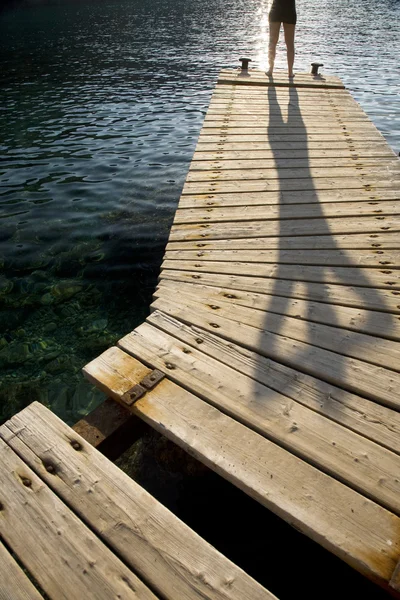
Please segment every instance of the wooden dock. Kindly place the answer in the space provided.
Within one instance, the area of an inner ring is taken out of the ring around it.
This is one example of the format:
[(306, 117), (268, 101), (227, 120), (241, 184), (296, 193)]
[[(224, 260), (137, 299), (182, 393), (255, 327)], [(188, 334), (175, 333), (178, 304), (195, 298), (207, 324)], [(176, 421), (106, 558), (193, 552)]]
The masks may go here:
[[(222, 71), (214, 92), (173, 223), (150, 316), (145, 322), (84, 368), (85, 375), (111, 397), (277, 515), (400, 599), (400, 191), (400, 161), (338, 78), (299, 74), (291, 81), (281, 73), (269, 79), (263, 72)], [(91, 589), (83, 585), (116, 586), (94, 597), (248, 600), (273, 598), (271, 594), (206, 543), (41, 405), (33, 404), (0, 428), (0, 536), (8, 548), (0, 548), (17, 580), (25, 577), (9, 552), (13, 552), (51, 598), (78, 598), (59, 591), (68, 565), (76, 565), (75, 590)], [(53, 550), (47, 563), (39, 564), (37, 544), (46, 528), (51, 530), (42, 543)]]
[[(144, 323), (84, 369), (88, 377), (112, 397), (131, 406), (131, 411), (291, 524), (383, 587), (400, 592), (400, 375), (400, 162), (378, 131), (338, 78), (300, 74), (292, 81), (282, 74), (270, 79), (264, 73), (253, 71), (223, 71), (213, 94), (172, 227), (150, 316)], [(150, 391), (135, 387), (154, 368), (167, 377)]]

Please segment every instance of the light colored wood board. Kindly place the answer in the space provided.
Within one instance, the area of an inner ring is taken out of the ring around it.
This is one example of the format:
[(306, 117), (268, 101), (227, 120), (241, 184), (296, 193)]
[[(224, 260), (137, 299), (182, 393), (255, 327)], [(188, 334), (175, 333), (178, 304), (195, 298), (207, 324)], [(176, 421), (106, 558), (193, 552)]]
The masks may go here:
[[(262, 250), (258, 249), (246, 250), (214, 250), (200, 249), (198, 250), (167, 250), (164, 256), (165, 260), (190, 261), (218, 261), (227, 262), (232, 261), (250, 263), (274, 264), (309, 265), (332, 267), (336, 267), (390, 269), (400, 269), (400, 250), (344, 250), (338, 249), (320, 250)], [(204, 269), (208, 267), (203, 264)]]
[(192, 160), (190, 167), (190, 171), (211, 171), (209, 172), (233, 170), (235, 171), (254, 170), (263, 172), (267, 169), (278, 170), (282, 178), (286, 176), (285, 169), (295, 170), (300, 169), (331, 169), (341, 167), (350, 168), (379, 169), (383, 169), (393, 167), (399, 167), (400, 161), (395, 158), (391, 159), (386, 157), (359, 158), (355, 157), (341, 158), (312, 158), (306, 155), (304, 158), (291, 158), (289, 159), (277, 158), (273, 156), (269, 159), (252, 159), (248, 158), (237, 160), (229, 160), (217, 157), (214, 161)]
[(295, 84), (297, 79), (299, 81), (313, 82), (323, 86), (326, 83), (334, 83), (344, 88), (342, 81), (337, 77), (323, 74), (313, 75), (308, 72), (302, 72), (296, 73), (296, 78), (292, 78), (293, 81), (289, 78), (284, 70), (275, 70), (273, 76), (267, 76), (264, 70), (253, 68), (249, 68), (245, 74), (241, 68), (235, 69), (224, 69), (220, 71), (220, 75), (224, 76), (227, 75), (234, 75), (238, 77), (243, 77), (244, 79), (259, 78), (263, 81), (267, 80), (267, 81), (272, 83), (282, 81), (285, 83), (291, 83)]
[(328, 114), (321, 119), (316, 119), (308, 116), (300, 117), (290, 113), (286, 121), (281, 113), (273, 113), (268, 115), (262, 116), (243, 115), (236, 119), (227, 112), (224, 118), (213, 118), (213, 114), (205, 118), (202, 125), (201, 134), (207, 135), (208, 130), (224, 130), (228, 133), (241, 133), (245, 134), (256, 133), (262, 133), (273, 134), (275, 130), (282, 135), (289, 135), (292, 133), (299, 133), (304, 136), (311, 133), (324, 134), (332, 134), (336, 133), (339, 136), (345, 133), (349, 134), (353, 131), (358, 134), (363, 133), (367, 134), (371, 133), (375, 134), (378, 138), (384, 139), (376, 127), (369, 119), (346, 121), (339, 118), (330, 118)]
[[(233, 295), (228, 288), (206, 286), (193, 283), (176, 282), (163, 279), (154, 294), (154, 298), (165, 297), (172, 299), (182, 293), (213, 306), (228, 305), (237, 305), (260, 311), (270, 311), (279, 314), (345, 329), (373, 336), (396, 340), (400, 340), (400, 318), (394, 314), (340, 306), (330, 304), (328, 293), (324, 302), (313, 302), (297, 299), (286, 298), (279, 295), (279, 284), (275, 291), (277, 296), (245, 292), (235, 291)], [(377, 303), (384, 304), (384, 299), (380, 299), (377, 293)], [(396, 315), (400, 314), (400, 308), (397, 309)]]
[(348, 106), (339, 108), (330, 104), (323, 106), (314, 104), (303, 104), (297, 103), (294, 107), (291, 101), (271, 102), (260, 103), (227, 100), (228, 101), (212, 100), (209, 105), (205, 118), (213, 117), (222, 119), (228, 115), (233, 118), (237, 119), (243, 116), (251, 116), (251, 118), (270, 116), (280, 116), (286, 121), (290, 118), (312, 118), (316, 120), (326, 116), (335, 119), (345, 119), (346, 121), (357, 120), (370, 121), (365, 113), (361, 108), (356, 106), (352, 107)]
[(347, 306), (357, 308), (389, 312), (395, 314), (399, 314), (400, 308), (400, 291), (379, 290), (379, 296), (374, 288), (359, 287), (351, 285), (347, 286), (308, 282), (306, 286), (302, 281), (295, 280), (271, 279), (239, 275), (201, 273), (194, 271), (165, 270), (161, 272), (160, 281), (169, 280), (180, 282), (189, 282), (202, 285), (221, 286), (232, 290), (235, 295), (236, 290), (253, 292), (265, 294), (274, 294), (279, 287), (279, 295), (284, 298), (299, 299), (310, 301), (323, 302), (340, 306)]
[(172, 225), (169, 241), (224, 239), (260, 237), (289, 237), (314, 234), (315, 235), (360, 234), (382, 234), (387, 231), (399, 231), (399, 220), (394, 217), (376, 217), (350, 218), (338, 218), (305, 220), (281, 221), (264, 221), (237, 223), (194, 224)]
[(365, 132), (357, 133), (348, 133), (344, 132), (339, 134), (325, 133), (317, 134), (309, 132), (306, 134), (296, 132), (285, 135), (284, 141), (279, 133), (273, 133), (256, 134), (252, 133), (228, 133), (222, 130), (215, 133), (208, 131), (206, 135), (201, 135), (198, 140), (198, 144), (210, 144), (225, 143), (227, 148), (229, 144), (246, 143), (257, 143), (270, 144), (276, 149), (284, 147), (290, 148), (295, 143), (304, 146), (312, 147), (312, 144), (317, 143), (328, 146), (327, 142), (337, 144), (343, 143), (347, 141), (348, 144), (357, 144), (361, 143), (370, 145), (377, 144), (381, 144), (385, 139), (377, 133), (373, 132), (366, 134)]
[(235, 127), (225, 126), (212, 126), (211, 123), (206, 125), (201, 129), (199, 141), (202, 141), (209, 136), (223, 136), (234, 142), (237, 136), (246, 136), (247, 139), (251, 136), (264, 136), (264, 139), (268, 137), (273, 144), (274, 139), (272, 136), (283, 138), (288, 138), (288, 141), (296, 141), (297, 138), (304, 140), (316, 139), (320, 141), (324, 140), (329, 141), (330, 137), (336, 140), (347, 138), (374, 140), (382, 140), (381, 136), (373, 125), (356, 126), (353, 122), (349, 127), (336, 127), (326, 128), (322, 126), (314, 126), (288, 127), (273, 125), (269, 127), (256, 126), (252, 124)]
[(235, 91), (225, 91), (222, 89), (216, 89), (211, 98), (210, 106), (214, 105), (223, 104), (233, 106), (257, 106), (274, 109), (280, 108), (285, 110), (289, 104), (295, 110), (303, 109), (316, 111), (320, 108), (320, 114), (326, 110), (335, 110), (342, 112), (365, 111), (350, 97), (345, 97), (335, 94), (329, 97), (325, 93), (321, 94), (315, 91), (309, 93), (305, 90), (297, 93), (296, 95), (285, 90), (280, 89), (271, 94), (260, 92), (256, 90), (252, 93), (242, 88)]
[[(272, 600), (272, 595), (212, 547), (124, 473), (40, 404), (34, 403), (10, 420), (2, 430), (2, 435), (40, 477), (92, 527), (103, 540), (163, 598), (171, 600), (234, 600)], [(79, 452), (72, 449), (70, 442), (71, 437), (82, 446)], [(49, 474), (43, 463), (54, 465), (55, 472)], [(134, 373), (148, 374), (148, 369), (143, 367)]]
[[(334, 325), (317, 322), (310, 319), (306, 312), (303, 318), (299, 315), (294, 316), (277, 312), (275, 308), (271, 311), (268, 304), (263, 310), (256, 310), (248, 307), (222, 302), (214, 304), (208, 299), (199, 295), (186, 294), (182, 288), (178, 296), (174, 293), (165, 293), (160, 295), (154, 303), (161, 311), (165, 302), (169, 306), (175, 302), (181, 307), (199, 311), (211, 321), (217, 315), (222, 318), (240, 324), (246, 324), (258, 330), (262, 333), (268, 332), (339, 354), (343, 357), (349, 357), (399, 373), (400, 369), (400, 345), (398, 341), (351, 330), (340, 326), (331, 307), (331, 312)], [(272, 301), (273, 306), (284, 303), (281, 297), (275, 296)], [(396, 377), (389, 373), (387, 377)], [(330, 305), (325, 305), (326, 312)]]
[(3, 507), (0, 519), (0, 535), (36, 580), (47, 595), (58, 600), (84, 598), (89, 594), (97, 600), (107, 600), (120, 597), (126, 599), (156, 599), (153, 594), (62, 502), (43, 482), (14, 452), (5, 442), (0, 439), (0, 477), (1, 500)]
[(0, 541), (0, 578), (1, 582), (0, 589), (0, 600), (42, 600), (42, 596), (37, 590), (11, 555)]
[(400, 455), (400, 414), (397, 412), (313, 377), (301, 373), (277, 362), (266, 358), (194, 326), (188, 326), (159, 311), (155, 311), (148, 318), (148, 322), (181, 341), (195, 348), (243, 374), (248, 376), (301, 404), (395, 452)]
[[(291, 205), (291, 210), (301, 210), (301, 208), (293, 208), (293, 205), (312, 204), (324, 204), (331, 203), (332, 207), (324, 206), (320, 208), (322, 212), (335, 210), (335, 203), (346, 203), (350, 202), (359, 204), (368, 202), (370, 207), (376, 206), (373, 210), (378, 210), (379, 206), (372, 203), (393, 201), (389, 204), (397, 204), (400, 199), (400, 189), (378, 188), (371, 190), (367, 187), (355, 189), (317, 190), (304, 190), (300, 192), (292, 191), (265, 191), (217, 194), (186, 194), (180, 198), (178, 210), (192, 208), (196, 209), (216, 207), (252, 206), (261, 205), (265, 206), (270, 205), (281, 206), (282, 211), (287, 209), (286, 205)], [(337, 210), (342, 208), (337, 206)]]
[[(248, 204), (239, 206), (215, 207), (210, 205), (206, 208), (178, 208), (175, 214), (174, 224), (189, 223), (247, 221), (265, 220), (272, 219), (291, 220), (309, 218), (309, 219), (325, 217), (358, 217), (384, 215), (400, 215), (400, 201), (378, 201), (374, 200), (358, 202), (354, 202), (349, 200), (348, 202), (337, 202), (320, 204), (316, 202), (309, 204), (254, 205)], [(278, 195), (274, 194), (276, 201)]]
[(385, 231), (378, 234), (321, 235), (312, 236), (276, 237), (224, 239), (204, 241), (172, 241), (167, 243), (166, 250), (200, 250), (204, 249), (213, 250), (267, 250), (276, 249), (285, 250), (350, 249), (369, 249), (373, 250), (396, 249), (400, 249), (400, 241), (398, 232)]
[[(268, 89), (264, 86), (252, 86), (244, 87), (236, 84), (236, 82), (219, 84), (218, 80), (215, 90), (232, 90), (236, 93), (251, 94), (268, 94), (272, 90), (274, 94), (285, 93), (287, 94), (294, 93), (294, 89), (289, 89), (289, 85), (282, 89), (278, 86), (271, 86)], [(328, 97), (350, 98), (351, 94), (345, 89), (327, 89), (322, 86), (320, 89), (302, 89), (296, 90), (298, 95), (310, 95), (314, 93), (324, 95)], [(287, 82), (287, 74), (282, 74), (284, 78), (285, 82)]]
[(163, 260), (162, 269), (168, 269), (186, 271), (193, 271), (199, 274), (205, 273), (209, 274), (213, 273), (249, 276), (267, 278), (289, 280), (301, 282), (310, 282), (341, 285), (346, 286), (352, 285), (363, 287), (391, 290), (400, 290), (400, 274), (398, 270), (360, 269), (354, 266), (328, 268), (320, 266), (252, 263), (240, 262), (205, 261), (201, 262), (186, 260), (188, 261)]
[(311, 155), (312, 152), (329, 150), (340, 150), (353, 152), (361, 154), (368, 151), (387, 152), (393, 157), (393, 153), (388, 145), (384, 141), (380, 140), (376, 142), (359, 140), (358, 141), (345, 139), (341, 141), (335, 141), (331, 140), (328, 145), (325, 141), (305, 140), (301, 141), (283, 141), (274, 140), (272, 143), (267, 139), (257, 142), (239, 140), (235, 142), (230, 142), (225, 138), (216, 142), (211, 142), (207, 136), (203, 139), (198, 141), (196, 148), (196, 152), (221, 152), (234, 151), (249, 152), (256, 151), (263, 152), (267, 151), (282, 156), (281, 153), (297, 151), (306, 151)]
[[(168, 380), (162, 390), (159, 385), (136, 404), (133, 410), (151, 425), (276, 514), (369, 577), (383, 584), (391, 578), (399, 553), (399, 519), (387, 511), (260, 436)], [(92, 381), (116, 399), (138, 380), (135, 374), (135, 359), (128, 363), (122, 350), (111, 348), (85, 368)], [(135, 352), (144, 350), (148, 364), (152, 365), (157, 357), (141, 346), (135, 346)], [(124, 386), (119, 385), (122, 378), (127, 380)]]
[(218, 329), (218, 335), (223, 338), (290, 367), (328, 382), (397, 410), (400, 406), (400, 400), (396, 388), (400, 383), (400, 378), (399, 374), (357, 359), (350, 358), (305, 342), (296, 340), (227, 319), (214, 313), (211, 320), (208, 312), (201, 310), (197, 307), (192, 308), (176, 303), (171, 303), (163, 299), (157, 299), (153, 304), (154, 311), (158, 309), (187, 324), (191, 324), (213, 333)]
[(394, 164), (383, 161), (382, 166), (373, 166), (329, 167), (280, 168), (274, 165), (269, 168), (230, 169), (226, 170), (222, 169), (217, 169), (208, 171), (190, 170), (187, 175), (186, 182), (205, 182), (209, 184), (223, 182), (234, 182), (254, 180), (262, 182), (265, 180), (269, 181), (276, 180), (281, 183), (291, 179), (306, 179), (311, 185), (316, 178), (336, 178), (341, 188), (346, 186), (346, 178), (363, 177), (370, 178), (387, 178), (396, 183), (400, 188), (400, 169), (398, 164)]
[(309, 162), (327, 160), (332, 158), (339, 159), (369, 160), (373, 158), (379, 159), (392, 158), (394, 155), (390, 148), (382, 144), (374, 148), (368, 147), (355, 149), (351, 149), (347, 147), (335, 149), (328, 148), (312, 149), (304, 147), (301, 149), (284, 150), (263, 149), (255, 150), (246, 148), (233, 150), (217, 149), (213, 151), (208, 151), (207, 149), (196, 151), (193, 156), (192, 164), (196, 164), (202, 162), (206, 163), (210, 161), (242, 161), (245, 163), (250, 160), (265, 161), (271, 160), (280, 161), (292, 161), (309, 159)]
[(392, 510), (398, 511), (400, 502), (395, 491), (400, 484), (395, 482), (398, 472), (399, 456), (343, 427), (304, 406), (240, 373), (192, 347), (188, 348), (170, 335), (147, 324), (142, 325), (118, 343), (122, 349), (146, 362), (150, 361), (155, 364), (173, 364), (175, 368), (169, 378), (248, 427), (353, 488)]
[(340, 178), (335, 176), (331, 177), (320, 177), (315, 179), (312, 177), (306, 177), (299, 179), (273, 179), (267, 178), (260, 180), (239, 180), (223, 181), (219, 180), (203, 181), (187, 181), (184, 186), (182, 193), (183, 195), (192, 194), (234, 193), (249, 192), (278, 191), (284, 192), (287, 191), (301, 191), (340, 190), (363, 189), (372, 193), (381, 188), (392, 189), (399, 190), (400, 180), (391, 175), (390, 177), (382, 178), (377, 176), (373, 177), (362, 174), (358, 176)]

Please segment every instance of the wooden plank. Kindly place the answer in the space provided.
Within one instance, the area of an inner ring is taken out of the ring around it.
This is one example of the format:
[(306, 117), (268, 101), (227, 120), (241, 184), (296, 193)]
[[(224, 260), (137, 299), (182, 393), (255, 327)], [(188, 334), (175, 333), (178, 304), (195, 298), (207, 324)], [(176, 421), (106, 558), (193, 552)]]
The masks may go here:
[(1, 581), (0, 592), (0, 600), (42, 600), (42, 596), (37, 590), (25, 574), (0, 541), (0, 577)]
[[(237, 305), (246, 307), (255, 311), (269, 311), (295, 318), (320, 323), (388, 339), (395, 340), (400, 340), (400, 320), (396, 315), (384, 312), (339, 306), (330, 303), (330, 296), (326, 293), (325, 302), (314, 302), (271, 295), (237, 291), (232, 295), (230, 288), (215, 287), (197, 284), (193, 282), (176, 282), (169, 280), (161, 280), (160, 284), (154, 294), (155, 299), (162, 296), (172, 300), (182, 293), (186, 296), (192, 296), (194, 300), (201, 301), (213, 306), (226, 305)], [(400, 308), (397, 308), (396, 314), (400, 314)], [(275, 292), (279, 294), (279, 286)]]
[(263, 136), (273, 142), (275, 138), (271, 136), (278, 136), (282, 139), (287, 137), (289, 141), (296, 141), (297, 138), (306, 139), (328, 140), (331, 138), (338, 140), (344, 139), (344, 137), (358, 139), (362, 137), (363, 139), (378, 140), (383, 139), (380, 133), (371, 125), (360, 126), (353, 122), (351, 126), (345, 127), (340, 126), (332, 127), (328, 129), (322, 126), (308, 126), (305, 129), (304, 125), (298, 127), (294, 126), (272, 124), (271, 126), (257, 126), (250, 123), (246, 126), (246, 122), (241, 126), (236, 127), (217, 125), (207, 124), (203, 125), (200, 135), (199, 141), (209, 136), (225, 136), (233, 142), (237, 136)]
[[(265, 506), (283, 518), (295, 527), (372, 579), (384, 585), (390, 580), (400, 552), (399, 538), (400, 520), (392, 514), (309, 465), (205, 403), (194, 395), (166, 380), (161, 389), (159, 385), (135, 404), (133, 410), (150, 424)], [(135, 371), (141, 368), (141, 364), (118, 349), (112, 348), (85, 368), (86, 375), (102, 389), (117, 399), (138, 381)], [(221, 453), (221, 432), (223, 432), (224, 447)], [(150, 365), (156, 356), (151, 354)]]
[[(124, 473), (68, 428), (64, 423), (38, 403), (34, 403), (10, 420), (1, 431), (2, 435), (40, 477), (89, 524), (103, 540), (163, 598), (171, 600), (254, 600), (271, 600), (275, 597), (218, 552)], [(71, 447), (70, 436), (81, 445), (79, 453)], [(42, 462), (54, 465), (55, 473), (49, 473)], [(148, 369), (142, 367), (141, 371), (147, 374)]]
[[(399, 374), (384, 368), (373, 365), (354, 358), (345, 357), (335, 352), (265, 330), (261, 330), (244, 323), (239, 323), (213, 313), (212, 320), (208, 312), (196, 306), (192, 308), (185, 305), (170, 302), (159, 298), (152, 305), (154, 310), (158, 309), (186, 323), (191, 324), (213, 333), (218, 329), (218, 336), (300, 371), (338, 386), (389, 407), (398, 410), (400, 406), (400, 401), (395, 386), (399, 389), (400, 381)], [(119, 342), (124, 349), (125, 337)]]
[(187, 181), (183, 187), (182, 195), (225, 193), (262, 192), (270, 191), (279, 192), (294, 191), (301, 192), (305, 191), (336, 190), (338, 189), (343, 190), (363, 189), (370, 192), (375, 192), (376, 189), (382, 188), (399, 189), (399, 180), (391, 176), (385, 179), (375, 178), (365, 175), (352, 177), (346, 177), (342, 180), (337, 177), (323, 177), (314, 179), (309, 177), (294, 179), (272, 179), (254, 180), (220, 181), (216, 180), (200, 182), (197, 181), (193, 182)]
[(378, 158), (376, 159), (392, 158), (393, 154), (390, 149), (382, 144), (374, 147), (362, 147), (357, 149), (350, 149), (347, 144), (342, 148), (329, 148), (311, 149), (304, 146), (302, 149), (281, 149), (277, 150), (269, 149), (253, 149), (245, 147), (241, 149), (231, 150), (227, 150), (218, 148), (214, 150), (200, 149), (194, 153), (192, 163), (197, 167), (199, 162), (218, 161), (256, 160), (260, 161), (269, 160), (298, 160), (307, 158), (311, 161), (333, 158), (342, 158), (364, 159)]
[(387, 152), (392, 158), (394, 154), (383, 139), (373, 142), (366, 140), (348, 140), (348, 138), (341, 140), (331, 140), (329, 144), (324, 141), (312, 141), (308, 140), (292, 141), (275, 140), (272, 144), (268, 139), (264, 139), (258, 142), (254, 141), (247, 141), (239, 139), (238, 141), (232, 142), (226, 138), (217, 140), (217, 142), (212, 142), (208, 136), (207, 136), (198, 141), (196, 148), (196, 152), (213, 151), (211, 152), (232, 151), (267, 151), (272, 152), (279, 156), (283, 153), (295, 151), (306, 151), (311, 154), (314, 151), (324, 151), (328, 149), (335, 150), (347, 150), (361, 154), (362, 152), (372, 151)]
[[(319, 203), (282, 205), (277, 204), (255, 205), (250, 204), (238, 206), (219, 207), (209, 206), (203, 209), (199, 207), (191, 209), (187, 208), (178, 208), (174, 220), (174, 224), (187, 223), (218, 222), (273, 220), (279, 219), (283, 220), (308, 219), (327, 217), (335, 217), (389, 215), (400, 215), (400, 201), (368, 201), (355, 202), (350, 201), (346, 202), (324, 203), (323, 208)], [(271, 202), (278, 199), (274, 193), (274, 198), (269, 198)]]
[[(333, 324), (329, 325), (311, 320), (306, 312), (303, 319), (301, 313), (291, 316), (287, 312), (283, 315), (274, 308), (270, 310), (268, 303), (262, 311), (243, 306), (221, 302), (213, 304), (207, 299), (198, 294), (197, 298), (191, 294), (187, 295), (182, 288), (177, 300), (176, 294), (161, 294), (154, 303), (161, 311), (165, 301), (169, 307), (174, 301), (182, 308), (187, 306), (191, 310), (200, 310), (203, 315), (208, 314), (208, 320), (213, 319), (215, 314), (225, 319), (247, 325), (264, 332), (269, 332), (338, 353), (344, 357), (351, 357), (375, 365), (398, 372), (400, 368), (400, 344), (394, 340), (374, 336), (340, 327), (334, 309), (329, 305), (325, 304), (325, 312), (330, 311)], [(271, 302), (273, 306), (283, 303), (282, 297), (274, 296)], [(390, 372), (389, 376), (395, 377)]]
[(243, 262), (237, 261), (228, 262), (216, 261), (205, 261), (201, 262), (188, 260), (182, 261), (170, 260), (163, 260), (162, 268), (184, 271), (239, 275), (307, 282), (312, 282), (341, 285), (352, 285), (379, 289), (400, 290), (400, 271), (386, 269), (382, 270), (367, 268), (360, 269), (356, 266), (329, 268), (318, 266), (282, 264), (281, 265)]
[(270, 168), (228, 169), (215, 169), (211, 171), (189, 170), (187, 177), (186, 182), (225, 182), (245, 180), (252, 180), (261, 181), (268, 180), (268, 185), (271, 180), (278, 180), (281, 184), (286, 180), (295, 179), (296, 181), (303, 178), (309, 180), (311, 184), (316, 178), (331, 178), (336, 177), (342, 188), (346, 186), (345, 178), (350, 177), (350, 178), (359, 177), (386, 177), (390, 178), (392, 182), (400, 183), (400, 165), (395, 162), (383, 161), (381, 166), (376, 167), (370, 166), (333, 167), (331, 168), (317, 167), (291, 168), (280, 168), (274, 165)]
[(167, 368), (168, 376), (174, 381), (246, 426), (356, 490), (397, 513), (400, 507), (399, 491), (400, 481), (395, 481), (399, 468), (400, 456), (343, 427), (269, 387), (265, 386), (191, 347), (187, 348), (181, 342), (145, 323), (118, 343), (121, 348), (144, 362), (150, 361), (160, 365), (166, 371), (166, 363), (174, 365), (172, 370)]
[(400, 223), (397, 217), (378, 217), (314, 219), (302, 219), (282, 221), (261, 221), (238, 223), (194, 224), (172, 225), (169, 241), (224, 239), (271, 237), (289, 237), (307, 235), (328, 235), (365, 233), (366, 234), (382, 234), (387, 231), (395, 232), (400, 230)]
[(290, 210), (303, 210), (292, 206), (306, 204), (332, 204), (331, 207), (324, 206), (319, 209), (328, 215), (343, 209), (339, 205), (336, 209), (334, 204), (351, 202), (357, 204), (360, 208), (367, 203), (371, 210), (379, 210), (379, 206), (373, 203), (387, 202), (397, 208), (398, 202), (392, 202), (400, 199), (400, 193), (398, 189), (379, 189), (370, 190), (367, 185), (365, 188), (355, 189), (320, 190), (288, 191), (265, 191), (216, 194), (218, 193), (204, 194), (187, 194), (181, 197), (178, 208), (180, 210), (191, 208), (199, 209), (204, 208), (208, 209), (212, 207), (244, 206), (271, 205), (280, 206), (282, 215), (286, 209), (286, 205), (291, 205)]
[(216, 335), (193, 326), (188, 326), (159, 311), (154, 311), (148, 318), (148, 322), (186, 344), (197, 349), (241, 373), (246, 375), (303, 405), (379, 444), (400, 455), (400, 413), (342, 389), (273, 361), (231, 342), (227, 342)]
[(400, 314), (400, 291), (380, 289), (378, 294), (374, 288), (359, 287), (351, 285), (347, 286), (308, 282), (306, 286), (300, 281), (296, 280), (271, 279), (247, 276), (239, 274), (216, 274), (204, 273), (200, 275), (195, 271), (189, 271), (169, 270), (165, 269), (160, 273), (160, 281), (171, 280), (178, 282), (188, 282), (214, 286), (222, 286), (234, 292), (238, 290), (266, 294), (277, 294), (277, 289), (283, 298), (300, 299), (311, 301), (323, 302), (341, 306), (346, 306)]
[[(208, 262), (209, 261), (256, 263), (269, 264), (313, 265), (317, 266), (358, 268), (395, 269), (400, 269), (400, 250), (343, 250), (339, 249), (319, 250), (238, 250), (212, 250), (202, 249), (200, 250), (167, 250), (164, 257), (165, 260)], [(207, 270), (207, 265), (202, 265), (203, 270)]]
[[(32, 574), (46, 594), (52, 598), (67, 599), (86, 598), (89, 590), (93, 598), (108, 600), (112, 597), (128, 599), (156, 599), (153, 594), (61, 501), (43, 482), (14, 452), (4, 441), (0, 439), (0, 484), (2, 508), (0, 522), (0, 535)], [(79, 486), (79, 478), (75, 485)]]
[(321, 169), (348, 168), (355, 169), (372, 167), (375, 169), (381, 169), (385, 170), (391, 166), (398, 167), (400, 164), (397, 158), (389, 159), (387, 157), (375, 158), (377, 157), (360, 159), (358, 158), (313, 158), (306, 156), (302, 158), (278, 159), (273, 156), (269, 159), (254, 159), (246, 158), (238, 160), (229, 160), (221, 158), (217, 158), (213, 161), (203, 161), (192, 160), (190, 167), (190, 172), (199, 171), (207, 171), (211, 172), (220, 171), (224, 172), (229, 170), (243, 172), (245, 170), (255, 170), (263, 173), (266, 169), (279, 170), (283, 179), (286, 175), (285, 169)]
[(400, 240), (397, 232), (386, 231), (378, 234), (348, 234), (332, 236), (330, 235), (282, 237), (248, 238), (237, 238), (230, 240), (221, 239), (205, 241), (169, 241), (165, 249), (170, 250), (197, 250), (201, 249), (218, 250), (240, 249), (243, 250), (261, 250), (276, 249), (285, 250), (346, 249), (398, 249), (400, 246)]
[(395, 570), (392, 578), (390, 582), (390, 588), (398, 592), (400, 592), (400, 561)]
[(327, 89), (331, 88), (344, 89), (343, 83), (337, 78), (332, 77), (326, 78), (322, 77), (318, 78), (300, 78), (296, 81), (276, 77), (269, 79), (265, 76), (255, 75), (251, 72), (245, 77), (238, 72), (234, 72), (222, 71), (219, 75), (218, 84), (230, 84), (250, 86), (252, 85), (261, 86), (261, 85), (278, 87), (282, 86), (296, 88), (323, 88)]
[(275, 133), (270, 132), (268, 136), (266, 134), (244, 133), (237, 132), (228, 134), (223, 130), (218, 130), (215, 134), (208, 130), (206, 135), (201, 135), (197, 144), (213, 144), (226, 142), (226, 145), (240, 142), (242, 144), (252, 142), (252, 143), (259, 142), (265, 144), (269, 143), (278, 149), (283, 145), (290, 149), (294, 143), (311, 146), (316, 143), (322, 144), (326, 147), (328, 142), (338, 144), (346, 142), (349, 144), (355, 143), (356, 144), (362, 143), (371, 145), (383, 143), (384, 139), (381, 135), (373, 131), (369, 133), (364, 132), (350, 133), (343, 132), (342, 134), (324, 133), (318, 133), (307, 132), (306, 134), (297, 132), (285, 135), (283, 140), (279, 131)]

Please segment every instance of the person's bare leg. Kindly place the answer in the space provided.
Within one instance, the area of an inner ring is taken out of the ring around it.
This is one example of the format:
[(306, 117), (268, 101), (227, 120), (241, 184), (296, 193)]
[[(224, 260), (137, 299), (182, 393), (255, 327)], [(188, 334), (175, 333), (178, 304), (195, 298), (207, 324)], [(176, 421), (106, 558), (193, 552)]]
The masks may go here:
[(284, 33), (287, 50), (287, 54), (288, 74), (289, 78), (294, 76), (293, 71), (295, 52), (294, 37), (295, 39), (295, 25), (293, 24), (283, 23)]
[(266, 75), (270, 76), (272, 75), (274, 67), (276, 52), (276, 48), (279, 38), (280, 29), (281, 23), (275, 22), (269, 22), (269, 45), (268, 52), (269, 68)]

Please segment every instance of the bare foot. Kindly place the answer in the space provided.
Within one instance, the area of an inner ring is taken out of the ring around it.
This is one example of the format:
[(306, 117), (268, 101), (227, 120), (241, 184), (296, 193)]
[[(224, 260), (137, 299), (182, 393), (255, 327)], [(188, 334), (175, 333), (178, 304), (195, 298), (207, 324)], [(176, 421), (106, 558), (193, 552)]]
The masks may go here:
[(294, 78), (295, 74), (294, 76), (294, 73), (289, 73), (288, 76), (290, 78)]
[(269, 77), (271, 77), (273, 73), (273, 70), (272, 69), (268, 69), (270, 70), (266, 71), (266, 75)]

